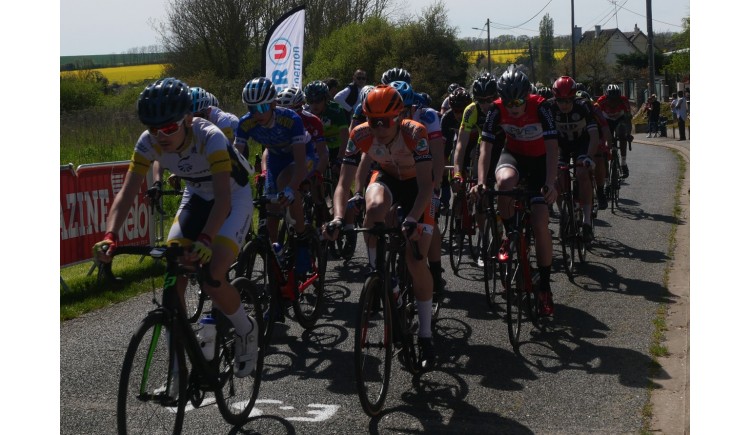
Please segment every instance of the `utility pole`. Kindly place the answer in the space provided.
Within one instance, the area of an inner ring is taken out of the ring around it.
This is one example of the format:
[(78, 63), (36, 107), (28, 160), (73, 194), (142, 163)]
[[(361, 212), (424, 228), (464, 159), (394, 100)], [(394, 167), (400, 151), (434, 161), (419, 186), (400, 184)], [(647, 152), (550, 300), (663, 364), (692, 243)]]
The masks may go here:
[(575, 34), (574, 6), (574, 0), (571, 0), (571, 77), (576, 78), (576, 68), (575, 49), (576, 45)]
[(536, 81), (535, 73), (534, 68), (534, 60), (532, 46), (531, 40), (528, 41), (528, 46), (531, 70), (531, 79), (532, 83), (535, 83)]
[[(487, 59), (488, 71), (491, 75), (491, 67), (490, 46), (490, 21), (488, 17), (486, 24), (487, 30)], [(472, 27), (472, 29), (477, 30), (485, 30), (482, 28), (478, 28)]]
[(649, 61), (649, 82), (650, 84), (649, 95), (656, 94), (655, 77), (655, 61), (653, 45), (652, 15), (652, 0), (646, 0), (647, 14), (647, 28), (648, 38), (647, 53)]

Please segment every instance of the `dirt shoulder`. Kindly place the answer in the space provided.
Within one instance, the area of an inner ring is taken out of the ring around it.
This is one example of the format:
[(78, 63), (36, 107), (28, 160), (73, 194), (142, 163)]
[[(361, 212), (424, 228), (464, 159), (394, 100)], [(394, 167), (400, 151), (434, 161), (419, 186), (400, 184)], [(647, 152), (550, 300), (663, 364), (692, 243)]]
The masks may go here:
[(657, 434), (690, 434), (689, 393), (689, 375), (690, 359), (689, 355), (690, 297), (690, 168), (689, 144), (685, 149), (684, 142), (670, 142), (659, 140), (651, 141), (644, 139), (640, 142), (675, 149), (681, 153), (686, 160), (685, 178), (679, 197), (682, 213), (679, 217), (682, 223), (677, 227), (674, 257), (669, 276), (668, 290), (673, 301), (667, 308), (665, 339), (664, 344), (669, 352), (668, 356), (658, 359), (661, 369), (653, 380), (655, 385), (652, 395), (653, 414), (650, 430)]

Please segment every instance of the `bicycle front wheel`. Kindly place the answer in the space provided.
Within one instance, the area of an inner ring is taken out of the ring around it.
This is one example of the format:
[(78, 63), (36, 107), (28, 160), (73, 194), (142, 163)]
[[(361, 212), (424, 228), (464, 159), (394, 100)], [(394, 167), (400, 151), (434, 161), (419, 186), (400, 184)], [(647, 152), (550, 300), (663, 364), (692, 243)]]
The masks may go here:
[[(234, 425), (239, 425), (246, 421), (256, 401), (259, 391), (263, 366), (264, 348), (258, 339), (254, 345), (258, 345), (255, 370), (245, 377), (237, 377), (234, 373), (234, 341), (236, 336), (229, 319), (223, 318), (222, 326), (216, 329), (222, 332), (217, 334), (214, 362), (218, 361), (219, 379), (220, 388), (215, 391), (217, 405), (222, 415), (227, 422)], [(254, 319), (259, 330), (263, 331), (263, 315), (261, 305), (255, 289), (249, 280), (243, 276), (231, 282), (240, 294), (242, 304), (248, 315)]]
[(576, 226), (576, 217), (573, 211), (572, 204), (572, 195), (566, 194), (562, 201), (562, 207), (559, 218), (560, 224), (560, 242), (565, 271), (571, 279), (574, 273), (575, 249), (577, 235)]
[(495, 313), (499, 312), (503, 296), (505, 292), (503, 285), (503, 277), (502, 268), (507, 266), (499, 262), (498, 256), (500, 244), (497, 221), (493, 215), (487, 215), (488, 218), (485, 224), (484, 233), (482, 239), (482, 248), (480, 253), (484, 261), (484, 284), (487, 303), (491, 311)]
[(197, 321), (202, 312), (205, 301), (207, 297), (206, 294), (202, 292), (198, 278), (197, 273), (192, 273), (187, 275), (187, 284), (184, 296), (187, 320), (192, 323)]
[(187, 400), (186, 388), (187, 384), (187, 374), (183, 352), (175, 350), (176, 340), (170, 340), (170, 328), (164, 314), (152, 313), (143, 320), (131, 338), (125, 357), (120, 375), (117, 404), (117, 425), (119, 434), (137, 433), (160, 434), (177, 434), (181, 433)]
[(506, 317), (508, 328), (509, 338), (514, 351), (518, 352), (521, 332), (525, 297), (525, 280), (522, 268), (521, 259), (523, 254), (521, 245), (521, 241), (517, 234), (513, 234), (510, 242), (509, 257), (507, 261), (508, 266), (506, 279), (508, 292), (507, 299), (507, 310)]
[[(620, 170), (620, 165), (619, 156), (615, 154), (610, 164), (610, 168), (608, 176), (609, 186), (609, 198), (611, 206), (611, 211), (614, 213), (619, 204)], [(616, 150), (612, 153), (616, 153), (619, 151)]]
[(297, 322), (304, 328), (307, 329), (313, 328), (321, 315), (324, 299), (324, 289), (327, 264), (327, 258), (325, 250), (322, 248), (316, 232), (313, 232), (313, 236), (310, 236), (309, 245), (311, 264), (311, 272), (306, 279), (314, 281), (307, 288), (299, 290), (299, 297), (294, 301), (293, 306)]
[(449, 229), (449, 256), (451, 267), (454, 273), (457, 274), (463, 252), (464, 242), (463, 217), (462, 206), (465, 206), (465, 202), (459, 197), (457, 197), (451, 210)]
[(359, 301), (359, 315), (357, 319), (355, 337), (355, 373), (357, 389), (360, 402), (366, 414), (372, 417), (377, 415), (382, 411), (387, 395), (389, 384), (393, 351), (391, 336), (391, 314), (389, 298), (390, 291), (379, 275), (372, 275), (365, 282)]

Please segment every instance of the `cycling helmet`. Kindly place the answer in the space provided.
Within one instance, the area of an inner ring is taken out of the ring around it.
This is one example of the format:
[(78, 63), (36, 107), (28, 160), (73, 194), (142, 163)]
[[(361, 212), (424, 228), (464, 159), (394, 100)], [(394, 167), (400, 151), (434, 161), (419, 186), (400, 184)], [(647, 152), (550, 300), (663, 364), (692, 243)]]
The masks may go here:
[(607, 97), (612, 98), (617, 98), (621, 96), (621, 92), (619, 86), (615, 84), (609, 84), (606, 89), (605, 93)]
[(370, 85), (367, 85), (363, 86), (360, 92), (360, 96), (359, 99), (360, 103), (365, 101), (367, 94), (376, 86)]
[(275, 102), (277, 93), (276, 88), (272, 81), (265, 77), (260, 77), (250, 80), (245, 86), (242, 93), (242, 100), (248, 106)]
[(494, 76), (488, 73), (485, 73), (479, 77), (473, 82), (472, 91), (472, 97), (475, 99), (479, 97), (496, 97), (498, 94), (497, 80)]
[(147, 126), (159, 126), (174, 122), (180, 121), (185, 115), (191, 113), (192, 100), (191, 93), (189, 86), (180, 80), (173, 78), (165, 78), (156, 81), (145, 88), (139, 96), (137, 103), (137, 110), (140, 121)]
[(304, 89), (304, 94), (305, 98), (308, 103), (329, 99), (329, 88), (323, 81), (317, 80), (307, 84)]
[(189, 89), (191, 90), (192, 106), (191, 111), (194, 113), (201, 112), (205, 109), (210, 105), (210, 101), (209, 94), (206, 90), (200, 87), (193, 87)]
[(453, 91), (449, 97), (449, 103), (452, 108), (464, 108), (471, 103), (471, 97), (463, 87), (459, 87)]
[(368, 117), (394, 117), (399, 115), (404, 108), (404, 104), (400, 94), (394, 87), (382, 84), (377, 86), (368, 92), (366, 99), (362, 105), (363, 113)]
[(538, 94), (538, 89), (535, 84), (531, 84), (529, 93), (534, 94)]
[(417, 105), (420, 107), (429, 107), (432, 105), (432, 101), (430, 95), (424, 92), (420, 92), (422, 93), (417, 93), (415, 94), (415, 98), (417, 101)]
[(299, 88), (293, 87), (287, 87), (277, 94), (276, 101), (277, 105), (287, 108), (294, 109), (301, 107), (305, 100), (305, 94)]
[(548, 87), (543, 87), (539, 89), (538, 90), (537, 94), (545, 98), (545, 99), (549, 99), (554, 97), (554, 94), (552, 89)]
[(500, 96), (503, 100), (510, 101), (518, 99), (526, 99), (531, 89), (531, 84), (526, 75), (514, 64), (511, 64), (500, 78), (497, 85)]
[(555, 98), (568, 99), (575, 98), (576, 90), (576, 83), (571, 77), (567, 76), (560, 76), (554, 83), (552, 88)]
[(585, 91), (580, 90), (576, 92), (576, 97), (580, 98), (584, 98), (588, 100), (591, 100), (591, 96)]
[(219, 102), (216, 96), (209, 92), (208, 93), (210, 103), (209, 104), (210, 106), (219, 107)]
[(415, 104), (415, 99), (416, 95), (413, 91), (413, 89), (409, 83), (402, 81), (392, 81), (388, 85), (396, 89), (401, 96), (404, 106), (411, 106)]
[(382, 84), (388, 84), (395, 81), (402, 81), (411, 84), (411, 78), (410, 74), (407, 70), (402, 68), (395, 67), (386, 71), (382, 74), (381, 81)]
[(449, 95), (453, 93), (454, 91), (460, 87), (461, 87), (461, 85), (457, 83), (451, 83), (448, 87), (448, 93)]

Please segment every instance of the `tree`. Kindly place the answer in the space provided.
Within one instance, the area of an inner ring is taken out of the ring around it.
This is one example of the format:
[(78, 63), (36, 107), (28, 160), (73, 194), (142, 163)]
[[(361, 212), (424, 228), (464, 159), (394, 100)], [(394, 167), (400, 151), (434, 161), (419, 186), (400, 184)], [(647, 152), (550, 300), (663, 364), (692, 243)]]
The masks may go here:
[(535, 79), (544, 83), (550, 83), (554, 80), (556, 75), (554, 71), (554, 67), (556, 62), (554, 56), (554, 21), (547, 12), (540, 22), (539, 27), (540, 35), (538, 39), (538, 43), (535, 57), (536, 63)]
[(689, 80), (690, 72), (690, 17), (683, 18), (683, 32), (675, 35), (672, 39), (676, 50), (682, 50), (687, 49), (687, 51), (677, 52), (669, 56), (668, 62), (664, 68), (664, 71), (674, 77), (679, 81)]
[[(576, 81), (586, 83), (589, 90), (597, 95), (601, 93), (603, 85), (610, 82), (612, 74), (611, 69), (607, 64), (605, 60), (606, 52), (606, 41), (602, 38), (593, 38), (592, 40), (579, 44), (576, 48), (576, 73), (577, 77), (573, 77)], [(570, 75), (572, 70), (571, 63), (571, 56), (567, 55), (560, 63), (559, 71), (560, 75)]]

